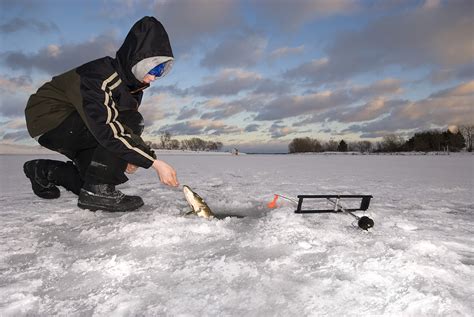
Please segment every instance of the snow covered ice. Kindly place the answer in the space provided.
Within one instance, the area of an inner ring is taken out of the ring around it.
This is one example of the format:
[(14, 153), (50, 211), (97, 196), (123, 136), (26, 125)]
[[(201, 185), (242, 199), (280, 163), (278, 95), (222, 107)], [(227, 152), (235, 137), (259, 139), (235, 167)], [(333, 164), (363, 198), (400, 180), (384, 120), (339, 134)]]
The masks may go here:
[[(142, 195), (145, 205), (140, 211), (116, 214), (81, 210), (76, 206), (77, 198), (70, 192), (62, 191), (60, 200), (48, 201), (34, 196), (22, 169), (23, 163), (35, 157), (24, 155), (0, 155), (1, 185), (0, 316), (42, 315), (95, 316), (132, 316), (136, 315), (185, 316), (297, 316), (386, 315), (421, 316), (474, 316), (474, 228), (473, 201), (474, 157), (469, 155), (431, 156), (335, 156), (313, 155), (161, 155), (163, 159), (176, 167), (181, 184), (187, 184), (203, 197), (214, 212), (246, 215), (246, 218), (206, 219), (182, 216), (189, 210), (181, 189), (170, 189), (160, 184), (154, 172), (141, 170), (127, 183), (118, 187), (125, 193)], [(368, 233), (353, 226), (353, 217), (341, 214), (296, 215), (292, 203), (281, 201), (278, 209), (268, 210), (266, 206), (275, 193), (295, 197), (299, 194), (372, 194), (374, 198), (367, 213), (376, 223)]]

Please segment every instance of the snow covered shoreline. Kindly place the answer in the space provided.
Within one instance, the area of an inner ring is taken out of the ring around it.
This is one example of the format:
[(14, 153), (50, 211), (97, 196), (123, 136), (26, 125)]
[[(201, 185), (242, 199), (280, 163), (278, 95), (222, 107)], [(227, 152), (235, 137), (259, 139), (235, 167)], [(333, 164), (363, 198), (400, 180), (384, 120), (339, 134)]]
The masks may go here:
[(444, 152), (440, 151), (434, 152), (418, 152), (412, 151), (414, 152), (372, 152), (368, 153), (354, 152), (316, 152), (294, 153), (289, 154), (292, 155), (349, 155), (359, 155), (366, 156), (364, 155), (373, 156), (447, 156), (451, 155), (458, 156), (460, 155), (465, 156), (473, 156), (474, 152)]
[[(58, 155), (58, 153), (50, 150), (39, 145), (35, 146), (11, 144), (0, 143), (0, 155)], [(155, 153), (162, 155), (230, 155), (230, 152), (199, 151), (181, 150), (168, 150), (154, 149)], [(243, 155), (246, 153), (238, 153)]]
[[(119, 189), (127, 193), (142, 195), (146, 205), (138, 212), (117, 214), (79, 210), (75, 195), (64, 191), (58, 200), (46, 201), (33, 196), (28, 181), (22, 174), (21, 166), (31, 155), (0, 155), (1, 185), (0, 272), (0, 316), (48, 315), (97, 316), (161, 315), (214, 316), (315, 316), (326, 315), (473, 316), (474, 243), (473, 156), (402, 157), (395, 156), (253, 155), (240, 156), (170, 155), (166, 158), (177, 170), (181, 183), (189, 185), (205, 199), (213, 210), (246, 215), (243, 219), (209, 220), (182, 216), (188, 209), (181, 191), (160, 186), (153, 172), (141, 170)], [(279, 208), (270, 211), (265, 207), (275, 193), (294, 197), (299, 194), (373, 194), (374, 198), (368, 214), (376, 223), (369, 233), (353, 227), (351, 217), (339, 214), (295, 215), (291, 203), (281, 202)], [(45, 154), (45, 158), (63, 158)]]
[[(240, 152), (239, 155), (286, 155), (286, 154), (295, 156), (300, 155), (339, 155), (344, 156), (348, 155), (377, 156), (442, 156), (446, 155), (463, 156), (473, 156), (474, 152), (416, 152), (405, 152), (383, 153), (372, 153), (350, 152), (318, 152), (296, 153), (246, 153)], [(56, 155), (59, 154), (55, 152), (40, 146), (32, 146), (0, 143), (0, 155)], [(227, 151), (216, 152), (212, 151), (202, 151), (180, 150), (171, 150), (153, 149), (157, 155), (231, 155), (231, 153)]]
[(34, 146), (11, 144), (0, 143), (0, 155), (46, 155), (55, 154), (57, 155), (58, 153), (49, 150), (39, 145), (35, 146)]

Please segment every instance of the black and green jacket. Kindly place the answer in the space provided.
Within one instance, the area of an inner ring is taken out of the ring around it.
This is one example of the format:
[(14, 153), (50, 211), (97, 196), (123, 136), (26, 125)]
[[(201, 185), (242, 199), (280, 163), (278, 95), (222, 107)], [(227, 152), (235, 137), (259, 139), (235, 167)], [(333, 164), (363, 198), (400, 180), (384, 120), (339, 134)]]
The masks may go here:
[(117, 52), (115, 58), (106, 57), (95, 60), (53, 78), (42, 86), (29, 98), (25, 112), (28, 131), (32, 137), (37, 137), (53, 129), (63, 122), (72, 113), (77, 111), (98, 142), (107, 149), (130, 163), (146, 168), (150, 167), (156, 157), (153, 152), (138, 135), (133, 134), (129, 128), (116, 119), (121, 111), (138, 111), (143, 94), (142, 90), (150, 86), (143, 83), (134, 76), (131, 70), (134, 65), (145, 59), (156, 56), (174, 57), (172, 51), (167, 33), (161, 23), (152, 17), (144, 17), (131, 28), (124, 42)]

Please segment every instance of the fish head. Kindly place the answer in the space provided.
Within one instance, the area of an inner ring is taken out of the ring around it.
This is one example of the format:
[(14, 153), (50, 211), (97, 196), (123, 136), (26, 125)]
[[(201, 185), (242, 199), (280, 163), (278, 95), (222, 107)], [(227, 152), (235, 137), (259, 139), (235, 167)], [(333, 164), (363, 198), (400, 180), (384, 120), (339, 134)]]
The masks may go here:
[(208, 206), (204, 201), (198, 194), (193, 191), (186, 185), (183, 186), (183, 191), (186, 199), (189, 204), (192, 208), (194, 213), (201, 217), (207, 218), (211, 218), (215, 216), (214, 215)]

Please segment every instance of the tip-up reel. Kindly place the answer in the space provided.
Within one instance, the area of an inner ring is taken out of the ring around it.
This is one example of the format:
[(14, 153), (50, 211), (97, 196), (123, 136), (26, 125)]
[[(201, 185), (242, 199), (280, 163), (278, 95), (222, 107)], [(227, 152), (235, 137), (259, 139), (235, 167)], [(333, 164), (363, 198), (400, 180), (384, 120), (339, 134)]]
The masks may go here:
[[(352, 212), (357, 211), (366, 211), (369, 207), (372, 195), (297, 195), (298, 200), (275, 194), (274, 200), (268, 204), (269, 208), (276, 208), (276, 201), (279, 197), (297, 204), (297, 208), (294, 212), (299, 214), (322, 213), (345, 213), (354, 217), (358, 222), (358, 227), (364, 230), (368, 230), (374, 226), (374, 221), (370, 218), (366, 216), (359, 217)], [(304, 199), (308, 205), (308, 200), (312, 200), (312, 208), (308, 209), (303, 209), (303, 203)], [(343, 200), (345, 204), (351, 204), (351, 208), (345, 207), (341, 204)], [(327, 208), (327, 203), (329, 203), (331, 208)]]
[[(346, 213), (352, 216), (358, 220), (358, 225), (361, 229), (366, 230), (374, 226), (374, 221), (370, 218), (366, 216), (359, 217), (352, 212), (357, 211), (366, 211), (370, 205), (370, 201), (373, 196), (371, 195), (298, 195), (298, 204), (295, 213), (336, 213), (341, 212)], [(324, 199), (332, 205), (332, 209), (303, 209), (303, 203), (304, 199)], [(361, 201), (353, 208), (344, 208), (341, 204), (341, 200), (349, 200), (347, 199)]]

